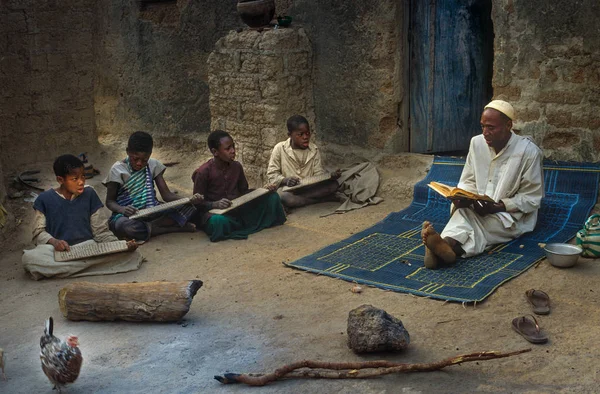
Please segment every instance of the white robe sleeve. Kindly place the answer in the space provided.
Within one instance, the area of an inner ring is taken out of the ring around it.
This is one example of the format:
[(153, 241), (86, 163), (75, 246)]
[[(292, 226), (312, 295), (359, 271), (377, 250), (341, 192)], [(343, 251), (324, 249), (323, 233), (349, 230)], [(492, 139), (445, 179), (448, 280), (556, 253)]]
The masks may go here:
[(473, 166), (473, 159), (472, 155), (474, 151), (473, 140), (471, 140), (470, 147), (466, 160), (458, 185), (458, 187), (470, 192), (474, 193), (478, 193), (476, 182), (475, 174)]
[(526, 167), (522, 174), (518, 191), (513, 197), (501, 199), (505, 206), (507, 212), (517, 212), (528, 213), (533, 212), (539, 209), (544, 195), (542, 160), (541, 152), (536, 148), (535, 152), (530, 159), (526, 161)]

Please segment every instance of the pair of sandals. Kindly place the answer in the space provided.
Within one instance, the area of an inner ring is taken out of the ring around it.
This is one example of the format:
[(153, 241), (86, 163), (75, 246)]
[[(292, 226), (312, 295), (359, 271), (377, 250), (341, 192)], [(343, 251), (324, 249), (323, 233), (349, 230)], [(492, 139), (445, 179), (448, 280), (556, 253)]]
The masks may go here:
[[(513, 319), (512, 324), (513, 329), (528, 341), (535, 344), (542, 344), (548, 342), (548, 336), (540, 328), (537, 319), (532, 315), (526, 315)], [(550, 313), (550, 299), (547, 293), (540, 290), (530, 289), (525, 292), (526, 297), (532, 308), (534, 313), (538, 315), (546, 315)]]

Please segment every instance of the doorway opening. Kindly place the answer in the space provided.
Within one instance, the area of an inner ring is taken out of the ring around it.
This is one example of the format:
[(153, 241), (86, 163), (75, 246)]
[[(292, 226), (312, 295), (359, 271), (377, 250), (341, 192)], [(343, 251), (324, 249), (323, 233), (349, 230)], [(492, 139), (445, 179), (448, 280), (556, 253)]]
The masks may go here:
[(407, 0), (409, 13), (408, 43), (409, 47), (408, 66), (408, 103), (409, 146), (411, 152), (426, 153), (457, 152), (467, 150), (471, 137), (480, 132), (479, 120), (482, 109), (491, 99), (493, 94), (492, 85), (494, 32), (491, 16), (492, 0)]

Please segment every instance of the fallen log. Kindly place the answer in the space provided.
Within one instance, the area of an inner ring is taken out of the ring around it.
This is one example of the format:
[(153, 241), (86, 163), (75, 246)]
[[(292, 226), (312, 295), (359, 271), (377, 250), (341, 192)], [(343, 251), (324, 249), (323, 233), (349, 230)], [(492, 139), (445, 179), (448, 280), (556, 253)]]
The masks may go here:
[(225, 384), (243, 383), (252, 386), (262, 386), (278, 380), (297, 378), (322, 379), (361, 379), (378, 377), (394, 373), (421, 372), (428, 372), (440, 370), (449, 366), (467, 362), (482, 361), (513, 356), (531, 351), (531, 347), (517, 351), (504, 353), (491, 351), (465, 354), (430, 363), (399, 363), (382, 360), (359, 362), (325, 362), (309, 360), (304, 360), (286, 365), (271, 373), (263, 374), (248, 374), (226, 373), (222, 376), (213, 376), (218, 382)]
[(80, 282), (71, 283), (60, 290), (58, 295), (60, 309), (64, 317), (70, 320), (77, 321), (83, 320), (90, 321), (111, 321), (120, 320), (142, 322), (146, 321), (163, 322), (179, 321), (189, 310), (193, 298), (203, 283), (199, 280), (192, 280), (188, 281), (168, 282), (162, 281), (139, 283), (107, 284), (102, 283)]

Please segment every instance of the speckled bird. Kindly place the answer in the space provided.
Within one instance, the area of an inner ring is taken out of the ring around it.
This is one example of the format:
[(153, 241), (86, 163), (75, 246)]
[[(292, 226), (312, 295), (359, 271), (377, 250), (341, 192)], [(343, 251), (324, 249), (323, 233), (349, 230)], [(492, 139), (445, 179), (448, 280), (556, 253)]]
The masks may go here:
[(78, 347), (78, 338), (72, 335), (68, 336), (66, 341), (62, 341), (53, 335), (53, 320), (51, 316), (46, 322), (44, 334), (40, 339), (41, 352), (40, 355), (42, 370), (60, 394), (61, 387), (68, 383), (72, 383), (78, 378), (83, 359), (80, 351)]

